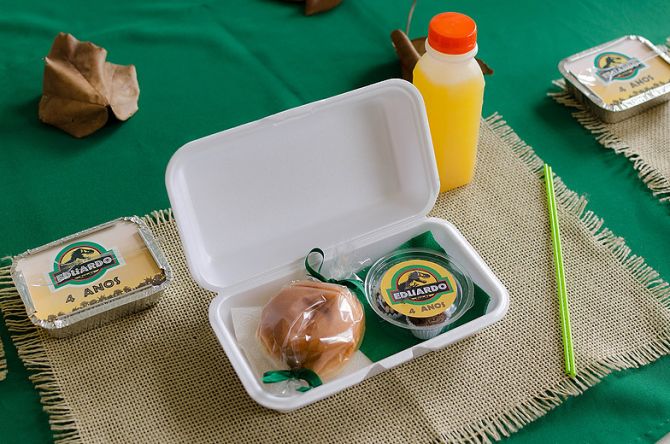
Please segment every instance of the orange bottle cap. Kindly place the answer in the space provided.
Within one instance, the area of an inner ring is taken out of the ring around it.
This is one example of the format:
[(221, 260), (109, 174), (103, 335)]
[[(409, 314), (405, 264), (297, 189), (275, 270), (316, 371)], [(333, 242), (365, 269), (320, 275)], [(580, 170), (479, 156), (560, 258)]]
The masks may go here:
[(430, 47), (442, 53), (453, 55), (464, 54), (474, 49), (476, 45), (477, 37), (477, 27), (475, 21), (468, 16), (460, 13), (452, 12), (444, 12), (433, 17), (429, 24), (428, 41)]

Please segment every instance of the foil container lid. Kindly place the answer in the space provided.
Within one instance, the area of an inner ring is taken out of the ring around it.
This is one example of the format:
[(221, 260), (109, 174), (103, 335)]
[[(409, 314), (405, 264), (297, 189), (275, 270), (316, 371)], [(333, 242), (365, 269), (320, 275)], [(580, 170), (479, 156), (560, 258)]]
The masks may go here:
[[(128, 313), (122, 307), (142, 306), (142, 300), (152, 298), (172, 282), (172, 271), (151, 230), (138, 216), (120, 218), (68, 236), (15, 256), (12, 262), (11, 275), (29, 317), (34, 324), (51, 332), (72, 330), (83, 331), (89, 321), (92, 326), (100, 324), (101, 315), (106, 315), (105, 322), (109, 320), (117, 313)], [(131, 271), (143, 270), (145, 274), (137, 273), (133, 276)], [(56, 313), (59, 305), (67, 308)]]
[(670, 98), (670, 58), (665, 50), (659, 48), (641, 36), (629, 35), (586, 50), (566, 58), (559, 63), (558, 67), (563, 77), (589, 101), (606, 112), (615, 113), (627, 111), (663, 97)]

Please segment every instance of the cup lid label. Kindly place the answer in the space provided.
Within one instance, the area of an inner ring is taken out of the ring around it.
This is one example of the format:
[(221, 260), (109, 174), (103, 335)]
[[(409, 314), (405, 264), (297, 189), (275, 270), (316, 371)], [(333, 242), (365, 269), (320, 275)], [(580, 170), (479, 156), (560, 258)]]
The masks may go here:
[(382, 276), (380, 289), (382, 297), (387, 304), (394, 310), (406, 316), (417, 318), (426, 318), (438, 315), (448, 310), (453, 304), (457, 295), (457, 286), (455, 278), (447, 268), (435, 262), (425, 260), (413, 259), (400, 262), (389, 268)]

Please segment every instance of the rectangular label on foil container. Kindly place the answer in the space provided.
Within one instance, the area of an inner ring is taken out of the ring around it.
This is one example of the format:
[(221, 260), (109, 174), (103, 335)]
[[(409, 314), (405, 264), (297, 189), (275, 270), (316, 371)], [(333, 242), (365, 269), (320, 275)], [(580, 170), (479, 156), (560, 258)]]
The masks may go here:
[(659, 50), (639, 40), (632, 38), (626, 38), (614, 42), (610, 45), (589, 52), (583, 56), (567, 62), (565, 68), (576, 77), (577, 81), (584, 85), (606, 105), (617, 105), (659, 87), (670, 83), (670, 64), (659, 55)]
[(121, 220), (97, 231), (24, 257), (17, 262), (16, 270), (22, 274), (32, 304), (33, 314), (37, 319), (50, 321), (89, 306), (164, 282), (166, 278), (164, 271), (157, 263), (141, 235), (137, 224), (127, 220)]

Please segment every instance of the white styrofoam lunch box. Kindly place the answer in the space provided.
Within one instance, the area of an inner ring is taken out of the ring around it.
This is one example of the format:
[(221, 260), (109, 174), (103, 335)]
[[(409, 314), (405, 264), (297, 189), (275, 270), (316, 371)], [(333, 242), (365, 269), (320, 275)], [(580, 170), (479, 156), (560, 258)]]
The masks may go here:
[[(501, 319), (508, 309), (508, 292), (465, 238), (447, 221), (426, 216), (435, 203), (440, 188), (424, 105), (420, 94), (410, 83), (400, 80), (389, 80), (292, 109), (266, 118), (190, 142), (178, 150), (167, 165), (166, 183), (190, 271), (197, 284), (218, 294), (210, 305), (209, 318), (213, 329), (249, 395), (263, 406), (283, 412), (303, 407), (428, 352), (441, 349)], [(447, 253), (456, 259), (491, 299), (486, 315), (345, 376), (339, 377), (307, 392), (285, 397), (272, 394), (256, 377), (235, 338), (230, 311), (234, 307), (262, 306), (288, 282), (305, 277), (304, 257), (313, 247), (321, 247), (330, 261), (345, 244), (353, 262), (379, 258), (410, 238), (429, 230)]]

